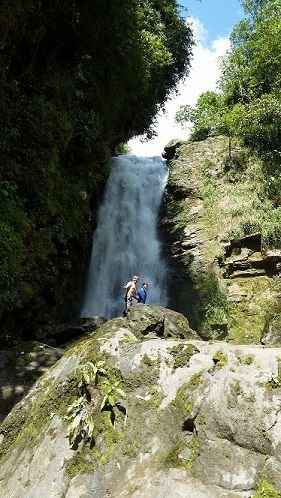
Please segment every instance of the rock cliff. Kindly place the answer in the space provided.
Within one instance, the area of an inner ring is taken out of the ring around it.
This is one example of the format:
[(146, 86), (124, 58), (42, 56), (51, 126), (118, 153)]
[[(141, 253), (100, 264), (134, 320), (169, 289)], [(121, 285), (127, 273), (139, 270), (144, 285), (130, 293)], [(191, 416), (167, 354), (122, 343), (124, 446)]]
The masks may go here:
[(205, 339), (212, 338), (226, 339), (235, 343), (262, 343), (280, 344), (280, 284), (281, 250), (265, 243), (263, 235), (257, 228), (260, 220), (270, 217), (270, 210), (262, 200), (263, 179), (261, 162), (236, 144), (230, 151), (228, 139), (224, 137), (215, 137), (199, 142), (189, 143), (173, 141), (165, 149), (165, 155), (169, 160), (170, 172), (166, 196), (166, 211), (163, 221), (163, 227), (168, 239), (169, 253), (174, 272), (171, 288), (171, 307), (185, 314), (189, 319), (191, 324)]

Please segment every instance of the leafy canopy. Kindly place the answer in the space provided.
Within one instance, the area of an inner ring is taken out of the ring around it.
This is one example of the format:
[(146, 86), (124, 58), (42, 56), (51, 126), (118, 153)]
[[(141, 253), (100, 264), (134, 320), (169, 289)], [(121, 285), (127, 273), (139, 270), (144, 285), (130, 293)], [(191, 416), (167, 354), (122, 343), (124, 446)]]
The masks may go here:
[(281, 27), (281, 0), (246, 0), (242, 2), (245, 11), (246, 18), (235, 26), (230, 38), (232, 46), (222, 62), (222, 75), (219, 82), (219, 93), (207, 92), (199, 97), (196, 107), (192, 110), (187, 108), (186, 113), (183, 107), (176, 116), (179, 121), (191, 121), (194, 126), (193, 139), (223, 133), (236, 136), (241, 139), (243, 143), (261, 154), (265, 153), (273, 155), (277, 151), (279, 155), (281, 136), (281, 53), (280, 49)]

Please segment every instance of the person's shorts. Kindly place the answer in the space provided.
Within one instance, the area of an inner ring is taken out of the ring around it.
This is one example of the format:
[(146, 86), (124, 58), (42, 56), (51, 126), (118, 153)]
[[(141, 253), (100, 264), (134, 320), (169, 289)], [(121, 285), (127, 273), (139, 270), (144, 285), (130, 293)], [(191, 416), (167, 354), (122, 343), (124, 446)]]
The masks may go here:
[(127, 298), (126, 306), (128, 307), (132, 306), (133, 302), (133, 299), (131, 298)]

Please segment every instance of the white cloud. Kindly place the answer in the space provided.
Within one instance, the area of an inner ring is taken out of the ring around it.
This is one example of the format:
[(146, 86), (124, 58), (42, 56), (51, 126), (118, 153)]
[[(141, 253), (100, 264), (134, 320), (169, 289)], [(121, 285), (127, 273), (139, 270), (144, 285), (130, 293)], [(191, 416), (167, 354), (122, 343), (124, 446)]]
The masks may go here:
[(165, 112), (160, 113), (155, 127), (157, 135), (154, 139), (144, 142), (138, 137), (133, 139), (128, 143), (133, 154), (140, 156), (150, 156), (161, 155), (166, 144), (173, 138), (187, 139), (189, 134), (189, 128), (184, 129), (175, 122), (175, 114), (181, 105), (195, 105), (200, 94), (208, 90), (215, 90), (220, 73), (219, 64), (220, 57), (224, 55), (229, 46), (229, 40), (226, 38), (220, 38), (213, 40), (210, 46), (206, 46), (207, 32), (198, 19), (192, 19), (192, 26), (197, 43), (193, 50), (193, 58), (192, 65), (189, 76), (185, 80), (180, 82), (178, 88), (178, 94), (170, 98), (165, 105)]

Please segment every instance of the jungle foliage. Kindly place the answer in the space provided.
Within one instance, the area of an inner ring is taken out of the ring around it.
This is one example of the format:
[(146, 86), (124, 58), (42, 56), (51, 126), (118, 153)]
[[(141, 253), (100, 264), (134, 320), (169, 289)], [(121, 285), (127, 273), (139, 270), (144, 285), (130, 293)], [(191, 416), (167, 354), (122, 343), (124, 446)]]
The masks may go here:
[(212, 136), (223, 133), (239, 137), (245, 145), (249, 146), (252, 150), (272, 155), (273, 159), (280, 153), (279, 149), (281, 132), (281, 53), (279, 45), (279, 41), (281, 34), (281, 21), (280, 16), (281, 0), (245, 0), (241, 2), (245, 11), (245, 19), (235, 26), (230, 38), (231, 46), (222, 63), (222, 75), (219, 81), (219, 92), (205, 92), (199, 98), (195, 109), (184, 105), (176, 115), (179, 122), (191, 121), (194, 125), (193, 136), (195, 140), (201, 137)]
[(154, 116), (178, 81), (188, 70), (191, 56), (192, 32), (179, 15), (176, 0), (125, 0), (121, 2), (113, 0), (2, 0), (0, 8), (0, 119), (1, 123), (0, 146), (1, 154), (0, 177), (0, 314), (5, 331), (20, 328), (25, 322), (28, 335), (32, 324), (46, 324), (50, 317), (65, 319), (79, 300), (79, 288), (89, 254), (91, 233), (95, 222), (95, 207), (109, 172), (109, 158), (119, 144), (140, 133), (151, 134)]
[[(199, 98), (195, 107), (182, 106), (177, 114), (177, 120), (182, 123), (189, 121), (193, 124), (191, 140), (202, 140), (209, 136), (215, 136), (223, 134), (229, 137), (229, 155), (227, 167), (235, 170), (239, 174), (231, 144), (237, 141), (244, 146), (263, 163), (263, 188), (262, 197), (271, 203), (270, 223), (259, 224), (266, 245), (272, 245), (281, 247), (281, 233), (279, 229), (281, 222), (280, 212), (281, 194), (281, 174), (280, 170), (281, 158), (281, 53), (279, 40), (281, 36), (281, 0), (241, 0), (245, 13), (245, 18), (235, 26), (230, 38), (231, 44), (230, 49), (222, 61), (222, 74), (218, 83), (219, 91), (203, 93)], [(245, 171), (246, 163), (241, 170)]]

